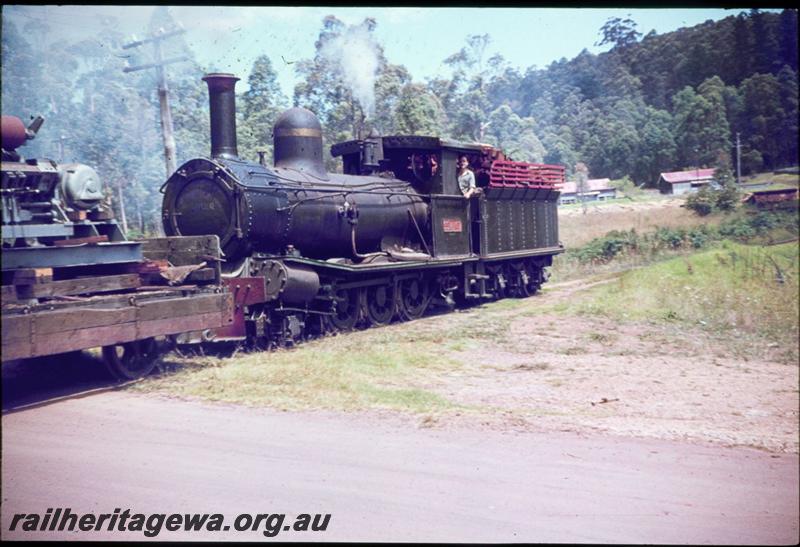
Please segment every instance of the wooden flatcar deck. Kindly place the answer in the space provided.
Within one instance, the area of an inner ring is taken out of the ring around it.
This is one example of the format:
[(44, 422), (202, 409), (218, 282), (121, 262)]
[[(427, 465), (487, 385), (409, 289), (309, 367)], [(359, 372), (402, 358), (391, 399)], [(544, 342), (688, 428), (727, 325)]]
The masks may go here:
[(43, 356), (101, 346), (108, 346), (160, 336), (224, 327), (231, 323), (233, 315), (233, 300), (220, 281), (218, 240), (216, 236), (161, 238), (144, 242), (144, 260), (130, 263), (65, 269), (55, 268), (19, 269), (7, 275), (2, 290), (2, 361)]

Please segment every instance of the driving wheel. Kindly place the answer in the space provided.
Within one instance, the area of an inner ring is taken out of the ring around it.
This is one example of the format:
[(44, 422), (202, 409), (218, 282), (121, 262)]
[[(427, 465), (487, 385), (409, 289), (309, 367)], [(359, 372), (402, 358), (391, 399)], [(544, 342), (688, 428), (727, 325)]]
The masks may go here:
[(406, 279), (400, 283), (400, 300), (398, 308), (399, 316), (402, 320), (412, 320), (421, 317), (424, 313), (430, 300), (430, 291), (428, 285), (423, 279), (418, 278)]
[(378, 326), (385, 325), (390, 323), (394, 314), (396, 306), (395, 287), (391, 284), (379, 285), (371, 286), (366, 289), (366, 302), (365, 311), (368, 322), (373, 326)]
[(336, 304), (333, 315), (330, 316), (331, 323), (336, 329), (344, 331), (350, 330), (355, 326), (359, 319), (360, 297), (358, 289), (341, 289), (335, 292)]

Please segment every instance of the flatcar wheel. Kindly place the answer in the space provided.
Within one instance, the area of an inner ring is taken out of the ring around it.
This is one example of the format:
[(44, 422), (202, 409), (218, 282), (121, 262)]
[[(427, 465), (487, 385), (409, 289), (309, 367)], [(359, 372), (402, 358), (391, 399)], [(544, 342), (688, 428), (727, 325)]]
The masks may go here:
[(390, 323), (394, 314), (396, 307), (395, 289), (394, 285), (387, 284), (368, 287), (366, 291), (366, 300), (365, 311), (368, 322), (373, 326), (378, 326), (385, 325)]
[(159, 353), (155, 338), (148, 338), (143, 340), (103, 347), (102, 351), (103, 359), (107, 369), (114, 378), (125, 381), (141, 378), (149, 374), (156, 366)]
[(336, 329), (344, 331), (353, 329), (358, 321), (360, 313), (360, 295), (358, 289), (341, 289), (335, 293), (337, 300), (334, 312), (330, 317), (331, 323)]
[(405, 280), (400, 283), (400, 297), (398, 307), (399, 317), (403, 320), (412, 320), (421, 317), (424, 313), (430, 300), (430, 291), (428, 285), (424, 280), (415, 278)]

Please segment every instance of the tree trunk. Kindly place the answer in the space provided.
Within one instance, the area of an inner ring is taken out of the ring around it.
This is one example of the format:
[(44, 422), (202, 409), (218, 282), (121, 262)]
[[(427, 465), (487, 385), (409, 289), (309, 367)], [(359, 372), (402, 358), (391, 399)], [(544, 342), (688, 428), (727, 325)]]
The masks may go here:
[(118, 205), (120, 213), (120, 219), (122, 227), (123, 232), (127, 235), (128, 229), (126, 216), (125, 211), (124, 200), (122, 188), (122, 183), (120, 178), (117, 178), (118, 201)]
[(145, 231), (145, 227), (144, 220), (139, 200), (137, 200), (136, 203), (136, 212), (138, 219), (140, 232), (144, 237)]

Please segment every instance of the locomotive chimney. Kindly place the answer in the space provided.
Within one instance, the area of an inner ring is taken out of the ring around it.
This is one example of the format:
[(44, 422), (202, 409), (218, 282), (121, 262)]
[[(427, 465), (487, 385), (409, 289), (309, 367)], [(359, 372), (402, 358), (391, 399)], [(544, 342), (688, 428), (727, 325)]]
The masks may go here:
[(232, 74), (224, 73), (211, 73), (201, 78), (208, 84), (209, 96), (211, 136), (211, 158), (225, 158), (229, 159), (238, 157), (237, 146), (235, 112), (235, 84), (240, 79)]

